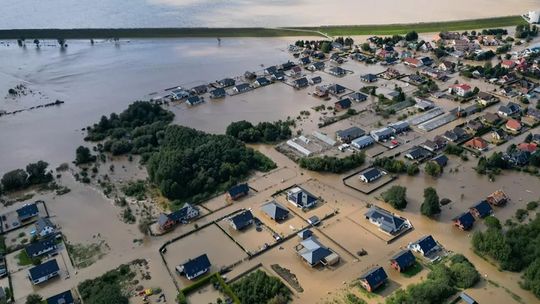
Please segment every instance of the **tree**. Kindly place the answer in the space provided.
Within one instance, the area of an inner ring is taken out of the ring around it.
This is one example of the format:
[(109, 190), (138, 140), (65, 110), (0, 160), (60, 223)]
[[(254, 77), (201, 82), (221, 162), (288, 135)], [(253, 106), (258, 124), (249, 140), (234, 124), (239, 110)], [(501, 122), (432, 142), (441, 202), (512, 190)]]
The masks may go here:
[(410, 41), (414, 41), (418, 39), (418, 35), (416, 31), (411, 31), (407, 33), (405, 37), (405, 40)]
[(9, 191), (18, 190), (22, 189), (27, 186), (28, 176), (27, 172), (22, 169), (17, 169), (8, 172), (4, 174), (1, 180), (2, 185), (4, 191)]
[(406, 208), (407, 204), (406, 197), (406, 188), (401, 186), (392, 186), (391, 188), (381, 194), (382, 199), (386, 202), (393, 206), (395, 208), (400, 210)]
[(330, 42), (326, 41), (321, 44), (321, 51), (325, 53), (329, 53), (331, 51), (332, 47)]
[(440, 165), (434, 161), (428, 161), (425, 166), (425, 173), (433, 177), (436, 177), (440, 175), (442, 171), (442, 169)]
[(31, 163), (26, 166), (26, 170), (28, 174), (28, 183), (34, 185), (39, 184), (46, 183), (50, 182), (53, 178), (52, 174), (49, 172), (47, 172), (47, 168), (49, 164), (46, 162), (41, 160), (36, 163)]
[(238, 297), (241, 303), (270, 303), (286, 303), (287, 301), (284, 302), (283, 299), (288, 300), (290, 296), (290, 291), (279, 279), (270, 276), (260, 270), (258, 270), (237, 281), (230, 286), (232, 290)]
[(498, 229), (498, 230), (502, 229), (502, 226), (500, 222), (496, 217), (492, 216), (489, 216), (484, 219), (484, 224), (489, 228)]
[(431, 187), (429, 187), (424, 190), (424, 201), (421, 206), (421, 213), (426, 216), (430, 217), (441, 212), (440, 206), (439, 197), (435, 189)]
[(43, 300), (43, 299), (40, 295), (36, 294), (31, 294), (27, 296), (25, 304), (41, 304)]
[(95, 156), (91, 155), (90, 149), (86, 147), (82, 146), (79, 146), (76, 150), (76, 157), (75, 161), (77, 165), (90, 163), (91, 162), (95, 160)]
[(409, 176), (413, 176), (418, 174), (419, 173), (419, 169), (418, 165), (413, 163), (414, 164), (409, 164), (407, 167), (407, 173)]
[(366, 52), (370, 52), (371, 50), (370, 44), (366, 42), (366, 43), (361, 44), (361, 47), (362, 51)]

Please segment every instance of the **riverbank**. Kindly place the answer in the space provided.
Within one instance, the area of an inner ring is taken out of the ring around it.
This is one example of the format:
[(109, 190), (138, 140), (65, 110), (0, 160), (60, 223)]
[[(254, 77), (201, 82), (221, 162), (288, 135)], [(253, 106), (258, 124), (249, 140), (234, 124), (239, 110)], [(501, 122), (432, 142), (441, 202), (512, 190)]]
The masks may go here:
[(458, 31), (485, 28), (508, 27), (527, 23), (521, 16), (506, 16), (481, 19), (474, 19), (454, 21), (418, 23), (385, 24), (338, 26), (302, 27), (280, 28), (246, 27), (242, 28), (138, 28), (66, 29), (20, 29), (0, 30), (0, 39), (19, 39), (23, 37), (27, 39), (56, 39), (60, 38), (69, 39), (125, 38), (147, 38), (222, 37), (278, 37), (316, 35), (321, 36), (384, 35), (404, 34), (412, 30), (421, 33), (425, 32)]

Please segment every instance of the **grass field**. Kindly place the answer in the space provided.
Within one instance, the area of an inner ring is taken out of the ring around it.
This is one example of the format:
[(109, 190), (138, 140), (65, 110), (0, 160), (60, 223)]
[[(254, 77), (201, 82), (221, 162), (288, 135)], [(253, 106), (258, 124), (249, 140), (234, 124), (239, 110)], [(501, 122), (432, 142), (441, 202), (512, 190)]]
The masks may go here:
[(440, 22), (404, 24), (360, 25), (286, 28), (134, 28), (84, 29), (22, 29), (0, 30), (0, 39), (55, 39), (59, 38), (70, 39), (113, 38), (159, 38), (194, 37), (272, 37), (295, 36), (326, 36), (375, 35), (383, 35), (404, 34), (412, 30), (419, 32), (459, 31), (477, 29), (515, 26), (519, 24), (526, 24), (525, 20), (519, 16), (507, 16), (482, 19)]

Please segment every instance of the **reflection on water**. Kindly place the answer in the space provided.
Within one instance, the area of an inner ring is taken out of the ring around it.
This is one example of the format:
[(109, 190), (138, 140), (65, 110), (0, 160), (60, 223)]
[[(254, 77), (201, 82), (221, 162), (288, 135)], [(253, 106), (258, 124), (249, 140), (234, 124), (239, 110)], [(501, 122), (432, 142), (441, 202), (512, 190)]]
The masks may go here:
[(539, 0), (497, 0), (495, 6), (492, 0), (462, 0), (444, 1), (422, 0), (389, 0), (385, 1), (371, 0), (274, 0), (270, 1), (252, 0), (83, 0), (76, 1), (60, 0), (37, 1), (33, 0), (2, 0), (2, 15), (0, 22), (0, 28), (80, 28), (113, 27), (232, 27), (259, 26), (299, 26), (361, 24), (402, 23), (481, 18), (522, 14), (529, 10), (538, 8)]

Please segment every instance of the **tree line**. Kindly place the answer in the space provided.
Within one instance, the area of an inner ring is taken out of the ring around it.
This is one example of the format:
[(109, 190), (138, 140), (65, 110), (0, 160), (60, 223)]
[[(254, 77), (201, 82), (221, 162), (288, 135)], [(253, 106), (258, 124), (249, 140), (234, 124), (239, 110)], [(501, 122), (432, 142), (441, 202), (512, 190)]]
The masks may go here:
[(33, 163), (28, 164), (25, 169), (16, 169), (5, 173), (2, 177), (0, 181), (0, 193), (21, 190), (25, 189), (31, 186), (36, 185), (48, 183), (52, 181), (53, 177), (52, 172), (47, 170), (49, 165), (47, 162), (40, 160), (39, 162)]
[(364, 163), (365, 159), (365, 155), (362, 151), (362, 153), (354, 153), (348, 156), (341, 158), (331, 156), (315, 157), (308, 157), (300, 158), (299, 163), (299, 167), (313, 171), (321, 172), (342, 173), (351, 170), (360, 166)]
[(233, 122), (226, 128), (226, 135), (229, 135), (247, 143), (272, 143), (290, 138), (292, 134), (290, 127), (294, 124), (294, 121), (286, 120), (288, 121), (262, 122), (255, 125), (245, 120)]

